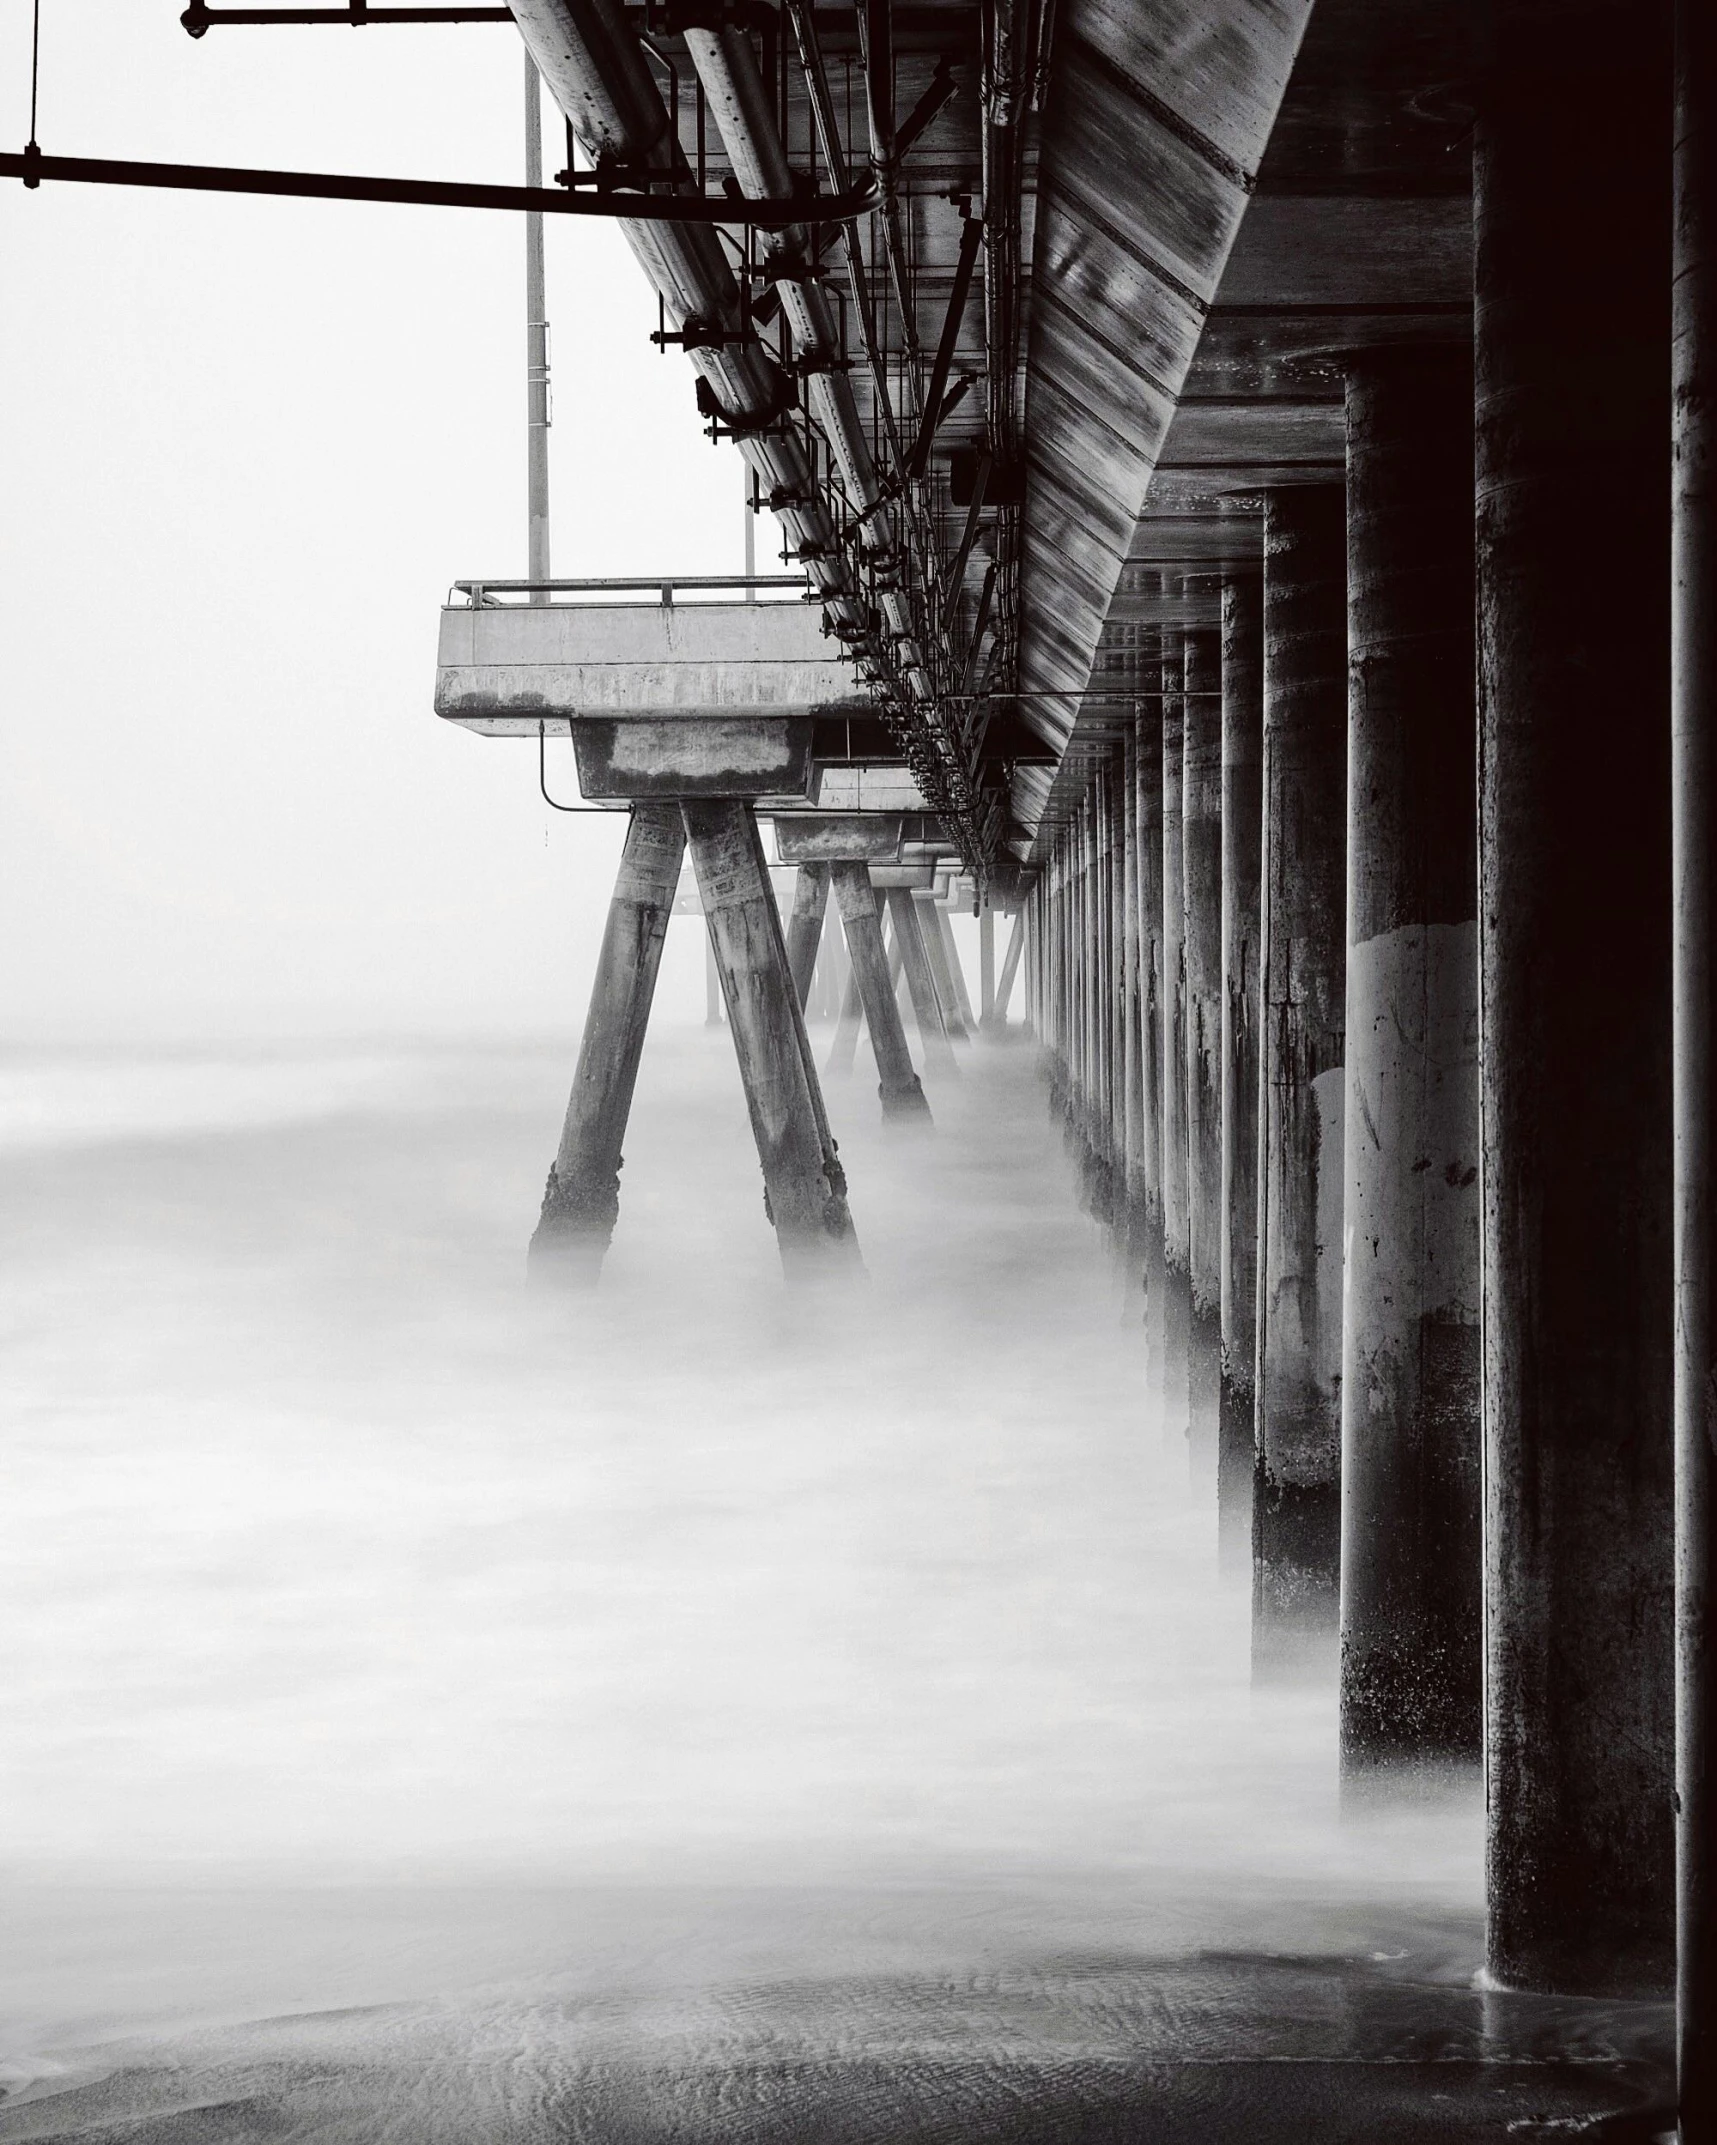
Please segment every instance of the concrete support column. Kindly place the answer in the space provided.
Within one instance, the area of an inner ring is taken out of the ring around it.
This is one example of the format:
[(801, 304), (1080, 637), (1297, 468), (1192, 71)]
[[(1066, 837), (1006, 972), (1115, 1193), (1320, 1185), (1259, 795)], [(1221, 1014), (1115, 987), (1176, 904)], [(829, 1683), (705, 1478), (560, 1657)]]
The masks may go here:
[(607, 919), (566, 1117), (527, 1259), (531, 1278), (594, 1284), (618, 1215), (622, 1148), (665, 937), (682, 863), (685, 839), (678, 806), (650, 804), (633, 807)]
[(949, 963), (949, 948), (944, 933), (945, 920), (931, 890), (915, 890), (912, 894), (944, 1028), (951, 1041), (966, 1041), (969, 1033), (961, 1009), (961, 995)]
[(951, 1075), (959, 1070), (942, 1019), (940, 1001), (911, 889), (893, 886), (886, 890), (886, 902), (919, 1034), (922, 1059), (926, 1070)]
[(723, 1017), (719, 975), (715, 963), (713, 949), (708, 943), (706, 934), (705, 952), (705, 1027), (722, 1025)]
[(979, 953), (980, 987), (979, 1026), (981, 1030), (988, 1030), (995, 1025), (995, 956), (994, 911), (986, 899), (979, 916)]
[(1338, 1615), (1345, 947), (1346, 685), (1345, 496), (1340, 486), (1316, 486), (1269, 495), (1265, 531), (1262, 921), (1264, 1029), (1260, 1119), (1258, 1425), (1254, 1510), (1254, 1672), (1261, 1680), (1334, 1673)]
[(1480, 1252), (1477, 883), (1470, 353), (1464, 348), (1378, 351), (1353, 365), (1348, 378), (1348, 733), (1345, 1276), (1342, 1405), (1341, 1748), (1349, 1782), (1478, 1765), (1481, 1741)]
[(829, 1131), (752, 807), (732, 800), (686, 800), (680, 807), (715, 954), (764, 1181), (766, 1211), (774, 1226), (784, 1267), (791, 1278), (857, 1265), (857, 1244), (847, 1207), (845, 1179)]
[(802, 1013), (806, 1009), (822, 936), (829, 892), (829, 866), (825, 863), (811, 863), (798, 866), (792, 908), (786, 932), (789, 966)]
[(994, 1022), (998, 1033), (1005, 1031), (1008, 1018), (1008, 1009), (1025, 939), (1026, 921), (1025, 911), (1021, 909), (1015, 912), (997, 986)]
[(963, 968), (954, 935), (951, 912), (938, 904), (934, 910), (946, 965), (952, 986), (954, 1004), (958, 1012), (965, 1033), (968, 1038), (975, 1032), (979, 1021), (973, 1010)]
[(1127, 1034), (1126, 1029), (1127, 954), (1125, 920), (1126, 875), (1124, 803), (1128, 790), (1123, 754), (1117, 746), (1105, 756), (1104, 775), (1108, 864), (1105, 891), (1105, 928), (1108, 952), (1106, 985), (1109, 1079), (1108, 1135), (1111, 1167), (1111, 1224), (1121, 1247), (1126, 1243), (1128, 1204)]
[(1201, 626), (1186, 632), (1184, 657), (1183, 770), (1183, 937), (1185, 970), (1186, 1088), (1188, 1177), (1189, 1379), (1190, 1438), (1194, 1479), (1214, 1494), (1217, 1486), (1221, 1348), (1222, 1154), (1221, 1143), (1222, 889), (1222, 719), (1220, 630)]
[(1121, 875), (1120, 880), (1122, 1145), (1124, 1250), (1129, 1274), (1137, 1273), (1143, 1241), (1145, 1194), (1143, 1044), (1139, 894), (1138, 724), (1129, 718), (1120, 759), (1121, 823)]
[(1164, 1435), (1172, 1441), (1190, 1434), (1189, 1371), (1191, 1304), (1186, 1072), (1187, 1052), (1183, 812), (1185, 631), (1175, 626), (1162, 633), (1161, 677), (1162, 857), (1162, 971), (1161, 1128), (1164, 1264), (1163, 1379)]
[(879, 1076), (879, 1094), (885, 1119), (928, 1119), (930, 1112), (911, 1059), (883, 945), (875, 891), (865, 862), (840, 862), (827, 867), (850, 956), (854, 989), (863, 1008)]
[[(1160, 1407), (1165, 1389), (1168, 1329), (1163, 1194), (1163, 955), (1164, 949), (1162, 700), (1154, 683), (1135, 708), (1138, 907), (1140, 943), (1141, 1230), (1149, 1390)], [(1154, 661), (1146, 673), (1147, 685), (1156, 678), (1159, 665)]]
[(1218, 1484), (1220, 1561), (1226, 1576), (1241, 1576), (1249, 1569), (1255, 1446), (1257, 1188), (1262, 1016), (1260, 914), (1263, 624), (1261, 579), (1257, 570), (1235, 570), (1224, 581), (1222, 653), (1222, 1162), (1221, 1385)]
[[(1486, 1728), (1490, 1971), (1504, 1985), (1606, 1994), (1668, 1988), (1672, 1967), (1672, 1144), (1669, 642), (1671, 37), (1669, 0), (1496, 0), (1474, 153), (1485, 1303)], [(1591, 304), (1592, 262), (1603, 261), (1603, 304)], [(1575, 111), (1602, 112), (1601, 127), (1568, 127)]]
[(1675, 181), (1673, 590), (1672, 599), (1675, 956), (1677, 1661), (1679, 1934), (1678, 2041), (1681, 2137), (1685, 2145), (1717, 2142), (1717, 1917), (1713, 1910), (1713, 1780), (1710, 1601), (1713, 1542), (1710, 1394), (1717, 1389), (1717, 1180), (1717, 1130), (1712, 1117), (1713, 1007), (1717, 997), (1717, 919), (1714, 915), (1713, 862), (1717, 855), (1717, 530), (1712, 509), (1717, 461), (1717, 20), (1703, 0), (1680, 0), (1677, 24)]

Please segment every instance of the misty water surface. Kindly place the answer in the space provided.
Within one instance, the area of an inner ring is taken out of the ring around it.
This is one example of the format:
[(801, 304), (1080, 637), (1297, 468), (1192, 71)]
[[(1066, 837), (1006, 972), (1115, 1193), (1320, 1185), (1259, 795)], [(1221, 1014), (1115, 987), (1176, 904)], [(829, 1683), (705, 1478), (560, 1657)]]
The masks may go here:
[[(970, 1051), (928, 1137), (883, 1133), (866, 1069), (830, 1091), (869, 1278), (836, 1296), (783, 1288), (725, 1032), (667, 1025), (651, 1039), (628, 1146), (620, 1227), (599, 1294), (572, 1304), (523, 1289), (523, 1255), (565, 1096), (569, 1045), (14, 1056), (3, 1070), (10, 1420), (5, 1457), (6, 1946), (0, 2004), (13, 2085), (0, 2137), (113, 2135), (253, 2137), (801, 2135), (763, 2048), (852, 2114), (851, 2136), (918, 2135), (967, 2061), (1136, 2065), (1388, 2046), (1392, 2063), (1550, 2032), (1543, 2017), (1502, 2028), (1474, 1993), (1480, 1888), (1474, 1811), (1338, 1822), (1331, 1699), (1249, 1691), (1246, 1594), (1216, 1585), (1214, 1514), (1188, 1493), (1185, 1454), (1146, 1406), (1138, 1320), (1087, 1217), (1025, 1045)], [(1606, 2059), (1637, 2029), (1582, 2024)]]

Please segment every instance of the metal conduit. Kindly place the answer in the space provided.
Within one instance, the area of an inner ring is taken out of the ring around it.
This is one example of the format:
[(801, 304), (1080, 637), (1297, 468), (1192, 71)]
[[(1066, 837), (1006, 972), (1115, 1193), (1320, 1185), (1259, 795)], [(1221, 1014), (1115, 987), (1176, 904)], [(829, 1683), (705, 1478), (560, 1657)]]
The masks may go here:
[[(860, 628), (864, 616), (850, 570), (837, 548), (834, 526), (815, 492), (811, 470), (797, 437), (774, 421), (790, 400), (788, 384), (757, 342), (741, 336), (739, 291), (714, 228), (623, 219), (620, 226), (679, 332), (690, 324), (722, 340), (718, 346), (697, 342), (688, 352), (723, 414), (736, 429), (756, 425), (739, 438), (744, 456), (772, 497), (818, 588), (846, 625)], [(596, 161), (675, 176), (679, 148), (640, 41), (613, 0), (511, 0), (515, 22), (541, 74), (585, 150)]]
[[(825, 294), (815, 282), (783, 272), (805, 258), (805, 233), (796, 227), (771, 239), (767, 255), (791, 332), (794, 356), (804, 372), (812, 416), (834, 452), (854, 511), (868, 511), (880, 496), (876, 472), (847, 375), (825, 369), (841, 352)], [(687, 28), (684, 38), (742, 192), (753, 199), (790, 199), (793, 180), (748, 34), (731, 24), (719, 30)]]

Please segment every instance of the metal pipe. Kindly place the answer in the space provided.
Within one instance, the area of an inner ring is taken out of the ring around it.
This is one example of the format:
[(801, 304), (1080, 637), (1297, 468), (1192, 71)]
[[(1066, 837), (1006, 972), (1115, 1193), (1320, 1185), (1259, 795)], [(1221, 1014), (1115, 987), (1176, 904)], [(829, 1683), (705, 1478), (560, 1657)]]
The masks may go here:
[[(879, 495), (876, 473), (851, 386), (845, 374), (827, 369), (840, 355), (839, 338), (824, 294), (813, 280), (780, 272), (804, 258), (804, 234), (789, 228), (769, 249), (768, 259), (791, 331), (795, 361), (804, 369), (813, 418), (835, 454), (850, 501), (861, 512), (875, 505)], [(791, 200), (792, 176), (748, 35), (732, 24), (718, 30), (690, 28), (683, 35), (710, 109), (744, 195), (752, 199)]]
[[(549, 360), (546, 306), (543, 217), (540, 212), (530, 210), (525, 217), (525, 264), (527, 367), (527, 571), (532, 582), (546, 582), (551, 572), (550, 549), (548, 440), (550, 420)], [(539, 189), (542, 181), (540, 75), (527, 49), (524, 55), (525, 178), (528, 189)], [(547, 603), (547, 592), (539, 588), (528, 599), (533, 604)]]
[[(627, 192), (529, 188), (485, 183), (412, 180), (365, 175), (49, 155), (26, 152), (0, 152), (0, 176), (19, 178), (31, 190), (47, 181), (282, 197), (482, 209), (601, 218), (625, 223), (635, 251), (652, 225), (693, 232), (714, 242), (714, 226), (740, 224), (777, 229), (790, 219), (781, 206)], [(792, 216), (802, 223), (851, 222), (876, 205), (867, 189), (839, 198), (827, 197), (795, 207)]]
[[(738, 289), (714, 229), (665, 222), (649, 226), (627, 222), (624, 232), (679, 331), (695, 320), (704, 337), (687, 350), (714, 403), (740, 438), (741, 450), (771, 497), (813, 580), (846, 624), (862, 626), (864, 611), (801, 442), (781, 418), (792, 400), (790, 385), (742, 323)], [(667, 112), (647, 66), (642, 45), (616, 0), (519, 0), (514, 12), (525, 41), (581, 144), (597, 164), (662, 175), (691, 186)], [(732, 221), (745, 221), (743, 205), (736, 203)]]

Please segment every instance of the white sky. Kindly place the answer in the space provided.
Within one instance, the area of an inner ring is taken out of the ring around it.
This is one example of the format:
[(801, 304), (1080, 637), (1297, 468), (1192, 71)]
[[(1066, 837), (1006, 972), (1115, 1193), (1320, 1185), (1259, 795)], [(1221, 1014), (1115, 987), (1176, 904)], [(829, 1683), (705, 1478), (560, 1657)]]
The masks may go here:
[[(538, 800), (533, 747), (451, 731), (430, 712), (437, 607), (453, 578), (524, 571), (522, 223), (502, 214), (176, 194), (0, 182), (0, 737), (0, 1034), (100, 1036), (319, 1029), (541, 1029), (578, 1023), (619, 832), (608, 820), (554, 818)], [(43, 0), (40, 141), (49, 152), (497, 180), (521, 176), (521, 47), (510, 27), (214, 30), (195, 42), (178, 27), (179, 0)], [(560, 574), (740, 570), (743, 480), (737, 452), (702, 438), (686, 361), (650, 348), (655, 300), (613, 227), (567, 219), (547, 232), (554, 371), (554, 564)], [(21, 147), (28, 130), (29, 6), (0, 3), (0, 140)], [(701, 1001), (701, 951), (687, 929), (670, 940), (669, 1002)], [(550, 785), (575, 794), (565, 746)], [(547, 169), (561, 143), (548, 107)]]

